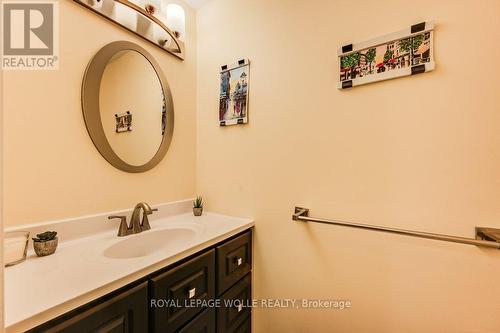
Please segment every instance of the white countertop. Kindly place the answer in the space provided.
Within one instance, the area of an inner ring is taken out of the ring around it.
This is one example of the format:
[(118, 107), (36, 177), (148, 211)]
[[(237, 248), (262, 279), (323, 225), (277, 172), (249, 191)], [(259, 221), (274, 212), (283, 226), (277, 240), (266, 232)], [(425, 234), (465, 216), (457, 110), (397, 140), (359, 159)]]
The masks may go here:
[[(205, 212), (202, 217), (194, 217), (192, 212), (167, 216), (150, 218), (151, 229), (140, 234), (117, 238), (117, 229), (107, 230), (80, 238), (75, 238), (65, 242), (62, 238), (56, 253), (46, 257), (36, 257), (30, 250), (29, 257), (25, 262), (5, 269), (5, 324), (8, 332), (15, 332), (27, 330), (119, 288), (164, 267), (189, 256), (253, 226), (253, 220)], [(193, 230), (195, 236), (190, 239), (179, 242), (172, 241), (169, 245), (145, 256), (133, 258), (115, 259), (107, 257), (103, 254), (106, 249), (115, 244), (132, 237), (136, 237), (161, 230), (180, 228)]]

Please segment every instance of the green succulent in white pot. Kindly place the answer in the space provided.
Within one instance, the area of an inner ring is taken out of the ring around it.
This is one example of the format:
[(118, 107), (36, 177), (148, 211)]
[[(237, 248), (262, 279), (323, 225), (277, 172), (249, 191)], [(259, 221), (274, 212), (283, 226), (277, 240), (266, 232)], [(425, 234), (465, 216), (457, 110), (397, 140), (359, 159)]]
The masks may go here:
[(195, 216), (201, 216), (203, 212), (203, 199), (201, 196), (197, 196), (197, 197), (193, 202), (193, 212)]
[(45, 256), (50, 255), (54, 253), (57, 247), (58, 243), (57, 232), (53, 231), (47, 231), (43, 233), (39, 234), (38, 233), (36, 238), (32, 238), (33, 240), (33, 244), (34, 250), (37, 256)]

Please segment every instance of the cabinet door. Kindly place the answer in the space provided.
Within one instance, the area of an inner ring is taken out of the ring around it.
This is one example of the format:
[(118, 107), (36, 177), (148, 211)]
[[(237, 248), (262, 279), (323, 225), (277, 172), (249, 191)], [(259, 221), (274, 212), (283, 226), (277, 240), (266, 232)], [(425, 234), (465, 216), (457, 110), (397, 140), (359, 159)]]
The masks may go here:
[(248, 316), (246, 320), (233, 332), (235, 333), (251, 333), (251, 316)]
[(153, 332), (171, 333), (176, 331), (184, 325), (203, 309), (203, 301), (207, 301), (214, 298), (215, 294), (215, 252), (213, 250), (201, 255), (150, 280), (150, 327)]
[(215, 333), (215, 309), (211, 308), (205, 310), (189, 323), (179, 331), (176, 333)]
[(222, 333), (244, 332), (245, 330), (244, 322), (251, 316), (251, 308), (249, 307), (251, 300), (251, 279), (250, 274), (248, 274), (234, 286), (227, 291), (221, 298), (221, 307), (217, 308), (217, 332)]
[(252, 246), (251, 233), (250, 231), (217, 247), (217, 295), (221, 295), (223, 293), (243, 277), (250, 272), (252, 265)]
[(148, 331), (148, 294), (147, 281), (137, 286), (101, 303), (80, 311), (78, 309), (60, 319), (53, 320), (30, 331), (31, 332), (44, 332), (48, 333), (59, 332), (69, 333), (80, 332), (113, 333), (139, 333)]

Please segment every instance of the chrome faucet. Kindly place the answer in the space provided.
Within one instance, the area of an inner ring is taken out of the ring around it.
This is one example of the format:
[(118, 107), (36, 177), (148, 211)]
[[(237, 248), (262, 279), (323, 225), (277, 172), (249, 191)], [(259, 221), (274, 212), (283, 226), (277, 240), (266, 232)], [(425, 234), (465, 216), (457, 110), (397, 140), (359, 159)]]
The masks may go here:
[[(141, 202), (136, 205), (131, 216), (130, 225), (128, 225), (126, 220), (126, 216), (109, 216), (108, 219), (112, 219), (119, 218), (121, 221), (118, 233), (118, 237), (123, 237), (128, 235), (135, 234), (151, 229), (148, 218), (148, 215), (150, 215), (154, 212), (159, 210), (157, 209), (152, 209), (146, 202)], [(143, 217), (141, 222), (140, 220), (140, 213), (143, 209)]]

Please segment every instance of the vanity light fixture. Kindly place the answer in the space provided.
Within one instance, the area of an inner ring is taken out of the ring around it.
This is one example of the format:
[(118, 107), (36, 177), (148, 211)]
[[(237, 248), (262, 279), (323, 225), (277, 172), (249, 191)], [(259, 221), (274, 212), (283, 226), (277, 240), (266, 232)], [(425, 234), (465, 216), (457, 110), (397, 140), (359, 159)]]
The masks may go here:
[(180, 5), (163, 3), (158, 0), (73, 0), (88, 9), (132, 32), (142, 37), (157, 46), (182, 60), (185, 58), (185, 47), (184, 42), (179, 39), (185, 36), (185, 14), (183, 9)]
[(140, 6), (144, 8), (150, 15), (155, 15), (159, 13), (161, 9), (160, 6), (159, 2), (154, 0), (143, 0), (141, 4), (140, 2)]
[(173, 30), (177, 38), (183, 39), (186, 33), (185, 28), (185, 11), (180, 5), (171, 3), (166, 6), (166, 25), (172, 30)]

